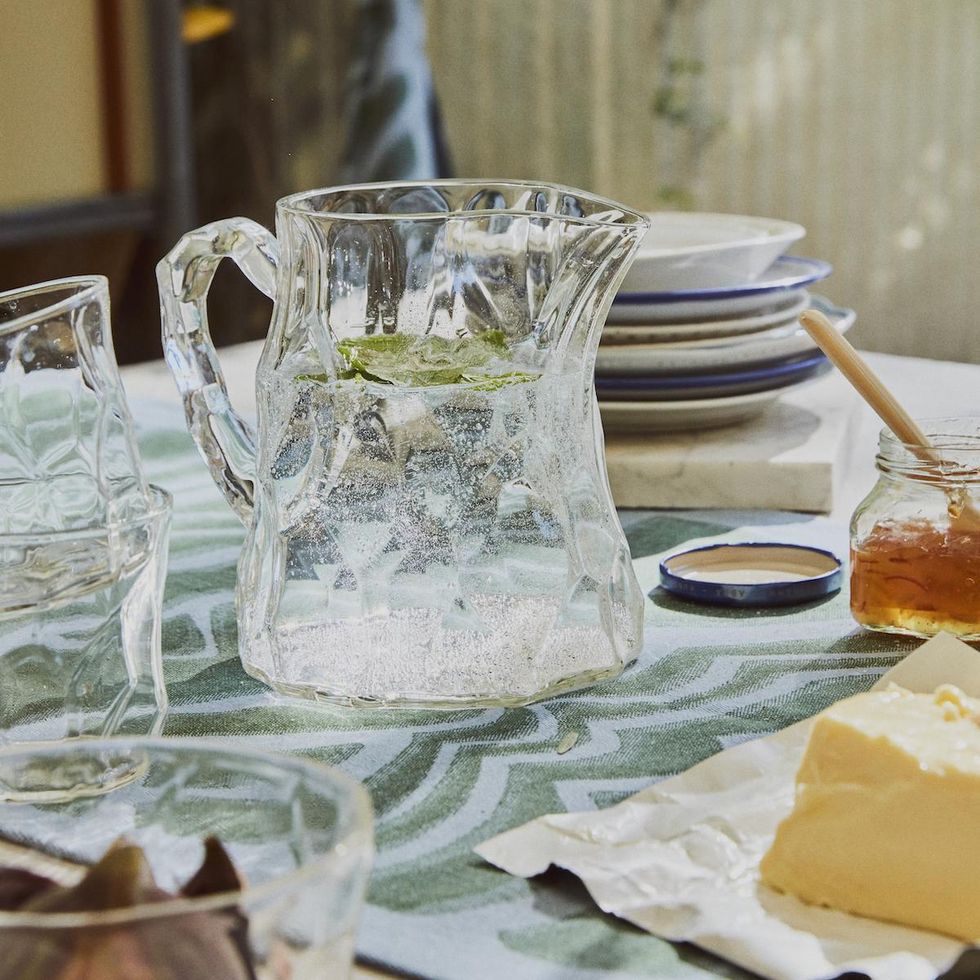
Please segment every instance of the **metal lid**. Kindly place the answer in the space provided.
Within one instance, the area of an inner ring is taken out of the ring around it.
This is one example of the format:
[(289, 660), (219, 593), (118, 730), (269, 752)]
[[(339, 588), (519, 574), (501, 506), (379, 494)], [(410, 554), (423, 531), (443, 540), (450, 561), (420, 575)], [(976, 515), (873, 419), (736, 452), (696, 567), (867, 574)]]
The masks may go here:
[(660, 562), (661, 587), (675, 594), (698, 602), (734, 606), (776, 606), (800, 603), (824, 597), (840, 590), (843, 577), (841, 561), (832, 553), (821, 549), (781, 543), (754, 542), (750, 543), (710, 545), (675, 554)]

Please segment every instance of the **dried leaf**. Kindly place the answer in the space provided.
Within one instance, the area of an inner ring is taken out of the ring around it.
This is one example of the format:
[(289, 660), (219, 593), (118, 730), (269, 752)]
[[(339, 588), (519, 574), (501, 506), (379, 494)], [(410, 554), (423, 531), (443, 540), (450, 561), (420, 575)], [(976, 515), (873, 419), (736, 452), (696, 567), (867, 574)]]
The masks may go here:
[(5, 911), (17, 910), (29, 900), (38, 896), (49, 889), (57, 887), (56, 883), (48, 878), (34, 873), (25, 869), (4, 867), (0, 869), (0, 910)]
[(21, 910), (52, 913), (87, 912), (130, 907), (141, 904), (166, 900), (174, 897), (157, 886), (142, 849), (120, 838), (114, 843), (97, 864), (93, 865), (79, 883), (72, 887), (51, 889), (25, 904)]
[(218, 838), (211, 836), (204, 841), (205, 855), (200, 868), (181, 890), (182, 895), (188, 897), (217, 894), (242, 890), (242, 881), (230, 857)]
[[(247, 919), (238, 909), (222, 909), (140, 920), (118, 925), (62, 929), (22, 927), (5, 930), (0, 969), (0, 980), (206, 980), (255, 980), (247, 940)], [(16, 869), (0, 870), (0, 898), (4, 879), (14, 901), (18, 887), (30, 896), (15, 907), (27, 913), (96, 912), (173, 900), (177, 897), (159, 888), (140, 847), (118, 840), (75, 887), (61, 887), (36, 875)], [(181, 892), (186, 898), (240, 889), (241, 881), (226, 851), (216, 839), (205, 841), (205, 856), (200, 868)]]
[[(194, 897), (242, 890), (243, 881), (226, 850), (216, 837), (208, 837), (204, 842), (205, 856), (199, 869), (182, 889), (182, 894), (187, 897)], [(228, 917), (228, 935), (235, 945), (244, 964), (251, 964), (251, 957), (248, 941), (248, 924), (246, 916), (238, 909), (234, 908), (222, 913)], [(254, 976), (250, 970), (248, 977)]]

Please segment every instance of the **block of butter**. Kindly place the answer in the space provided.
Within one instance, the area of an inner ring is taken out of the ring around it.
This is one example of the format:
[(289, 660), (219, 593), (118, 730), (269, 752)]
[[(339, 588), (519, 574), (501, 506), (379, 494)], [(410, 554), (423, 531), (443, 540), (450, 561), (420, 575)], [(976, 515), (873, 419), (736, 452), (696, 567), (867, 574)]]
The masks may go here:
[(760, 865), (764, 883), (811, 903), (869, 917), (944, 933), (966, 941), (980, 940), (980, 703), (947, 684), (931, 694), (913, 694), (892, 684), (888, 689), (847, 698), (816, 717), (797, 777), (795, 807), (778, 828), (774, 841)]

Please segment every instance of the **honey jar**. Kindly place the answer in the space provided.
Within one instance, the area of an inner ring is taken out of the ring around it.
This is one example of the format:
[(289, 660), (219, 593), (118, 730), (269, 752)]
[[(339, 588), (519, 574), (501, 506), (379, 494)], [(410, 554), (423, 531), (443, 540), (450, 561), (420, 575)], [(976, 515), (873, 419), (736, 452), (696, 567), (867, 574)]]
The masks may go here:
[(965, 639), (980, 640), (980, 418), (930, 420), (921, 426), (935, 449), (935, 461), (924, 460), (886, 429), (881, 433), (876, 461), (879, 481), (853, 514), (850, 533), (852, 615), (859, 623), (870, 629), (926, 637), (944, 630)]

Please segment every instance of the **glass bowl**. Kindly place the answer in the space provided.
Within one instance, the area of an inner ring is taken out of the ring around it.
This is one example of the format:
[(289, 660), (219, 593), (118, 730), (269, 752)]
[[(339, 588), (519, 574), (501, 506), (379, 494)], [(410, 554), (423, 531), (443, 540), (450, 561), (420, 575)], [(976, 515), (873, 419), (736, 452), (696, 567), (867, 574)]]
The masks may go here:
[[(373, 850), (371, 805), (363, 786), (337, 770), (305, 759), (258, 752), (239, 744), (211, 740), (148, 738), (87, 739), (0, 749), (0, 842), (0, 866), (25, 868), (67, 886), (76, 883), (120, 836), (143, 849), (158, 887), (177, 894), (201, 866), (204, 839), (214, 835), (223, 844), (243, 881), (241, 890), (85, 912), (0, 911), (0, 979), (25, 976), (39, 954), (68, 956), (97, 947), (113, 950), (119, 978), (139, 975), (226, 980), (280, 980), (348, 976)], [(82, 774), (75, 797), (67, 792), (55, 803), (15, 802), (21, 783), (37, 783), (40, 770), (48, 782), (66, 787), (75, 771)], [(222, 922), (238, 952), (219, 963), (201, 958), (188, 937), (205, 933), (210, 956), (225, 946), (210, 939)], [(124, 963), (117, 950), (138, 948), (142, 957), (160, 957), (164, 972), (151, 972), (145, 959)], [(101, 791), (89, 781), (93, 770), (109, 774)], [(97, 976), (112, 978), (98, 966)]]

